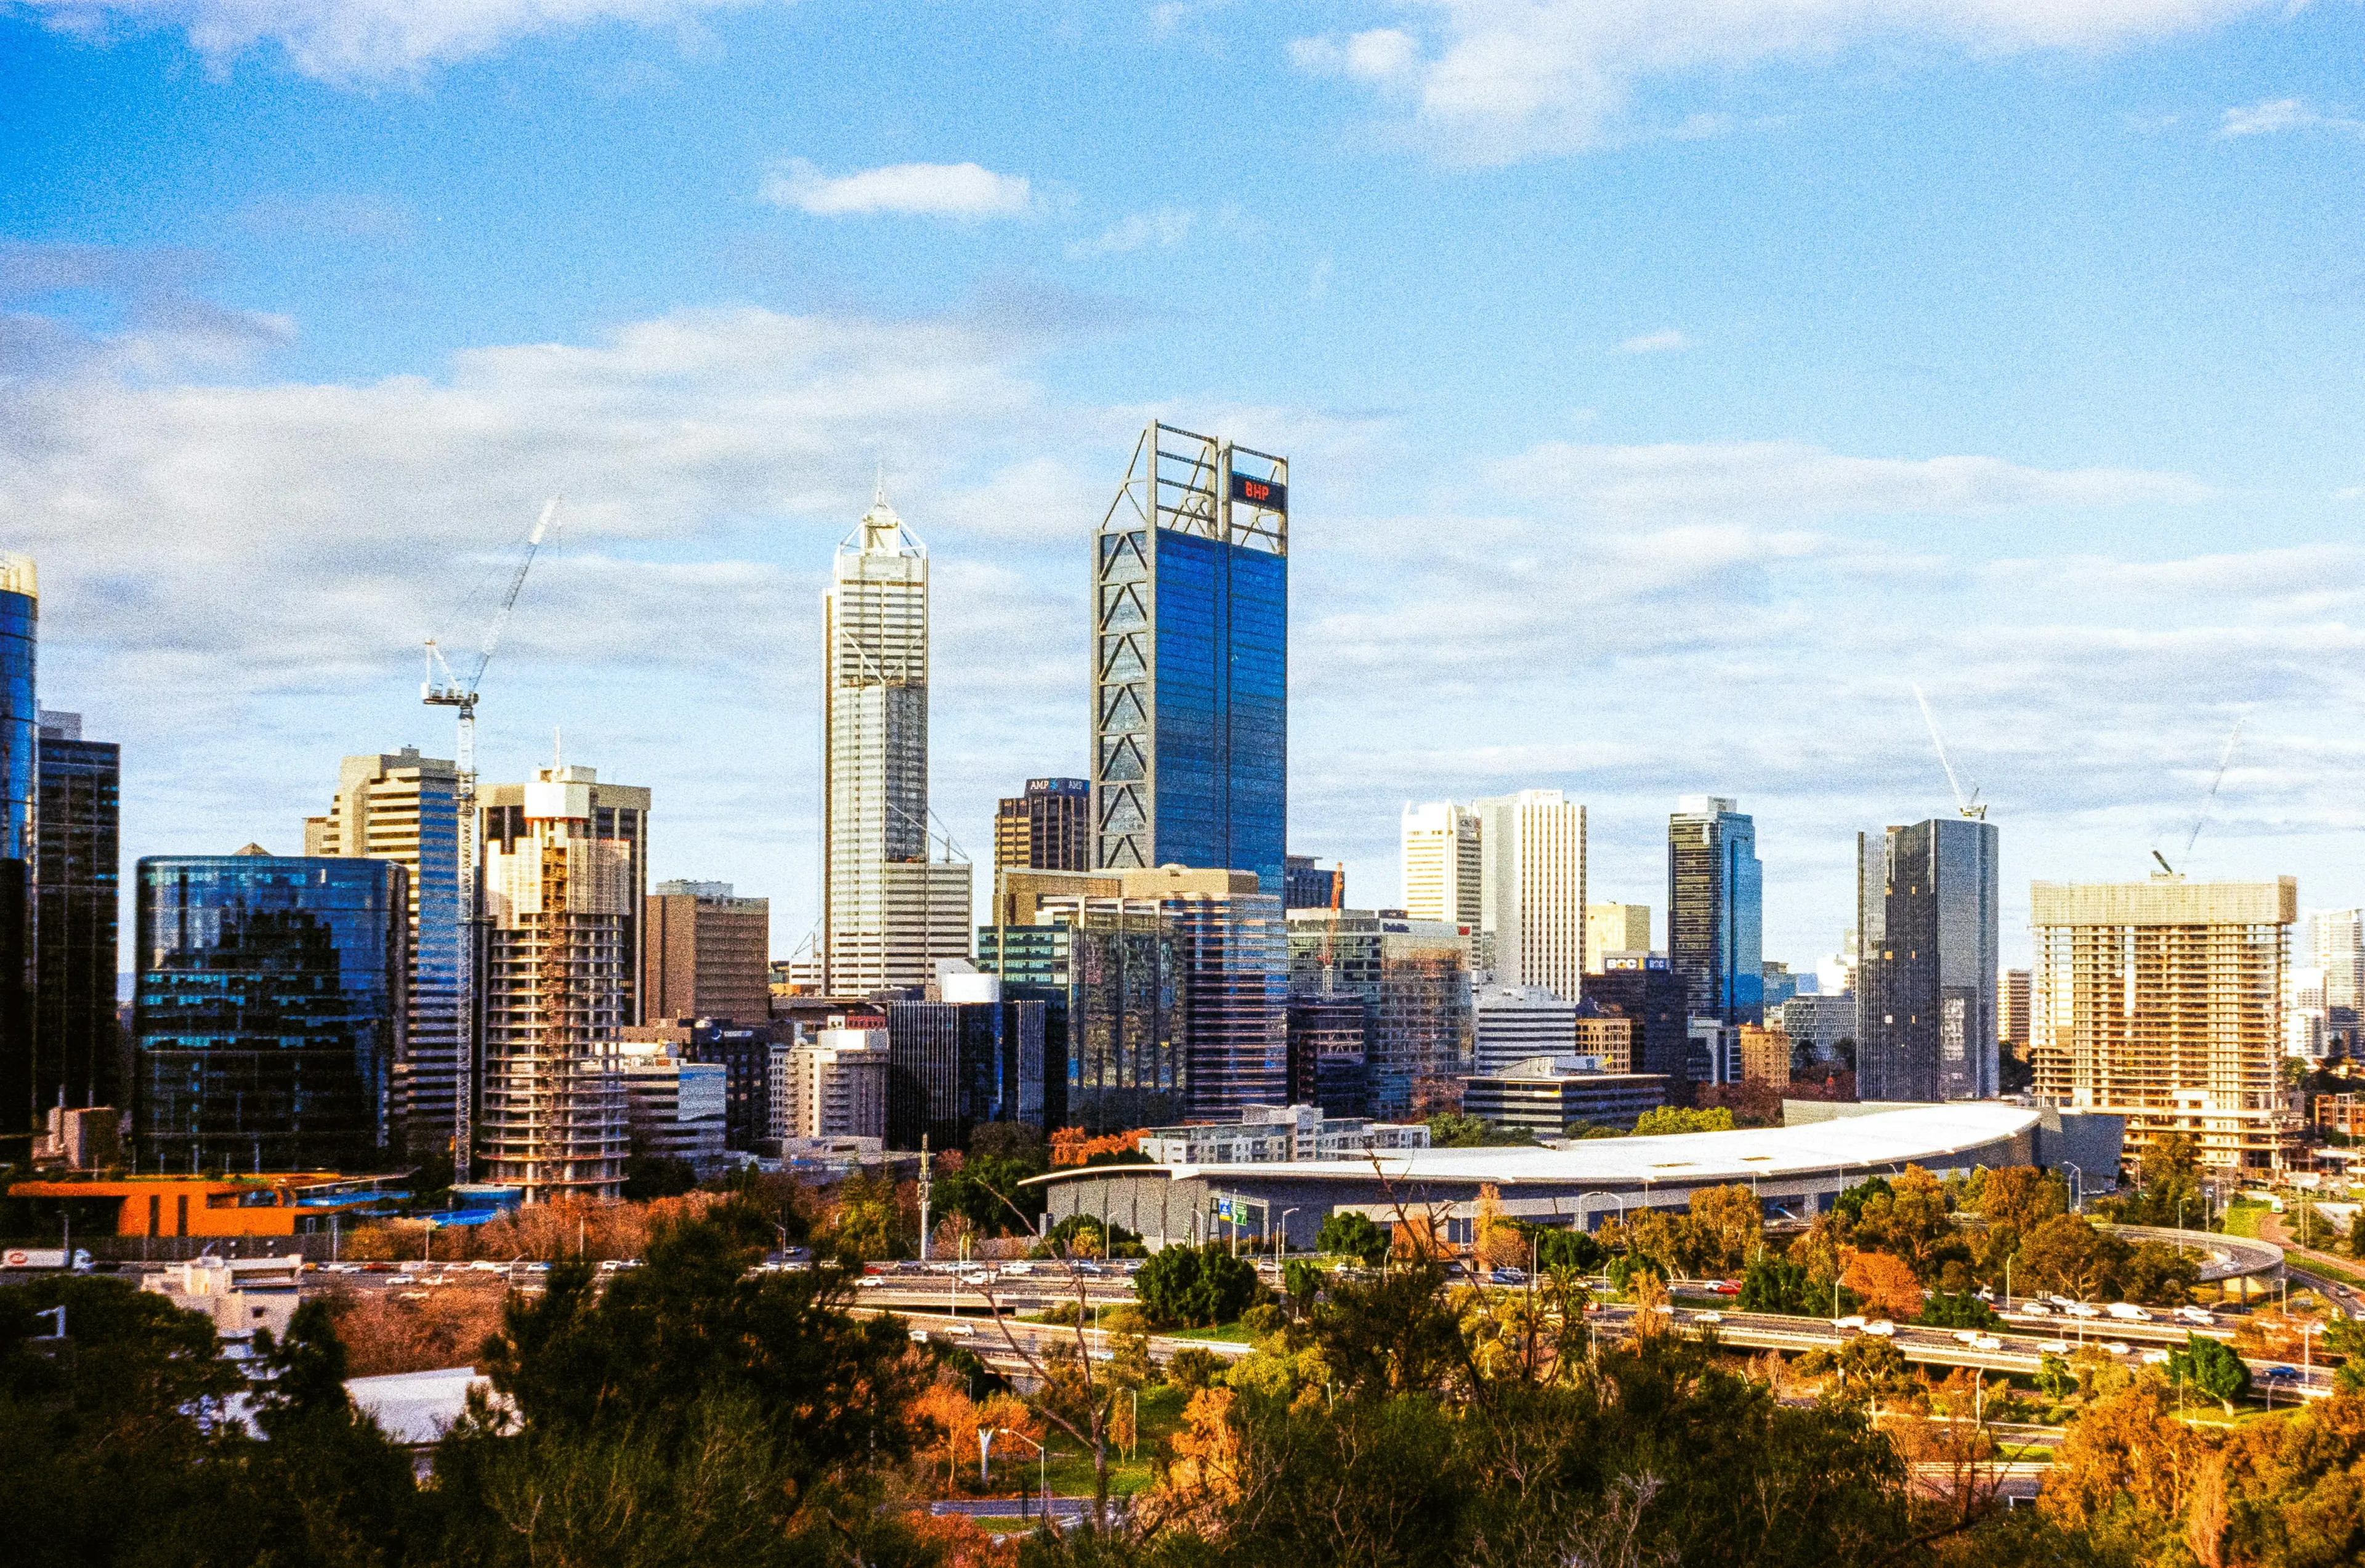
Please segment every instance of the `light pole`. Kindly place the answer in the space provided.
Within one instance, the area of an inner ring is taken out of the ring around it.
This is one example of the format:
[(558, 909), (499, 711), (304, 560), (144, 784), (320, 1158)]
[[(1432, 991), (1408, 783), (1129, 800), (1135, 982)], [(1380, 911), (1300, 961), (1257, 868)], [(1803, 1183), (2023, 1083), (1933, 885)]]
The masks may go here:
[(1049, 1507), (1049, 1495), (1048, 1489), (1048, 1450), (1045, 1445), (1037, 1441), (1026, 1434), (1014, 1429), (1003, 1428), (1000, 1435), (1015, 1437), (1029, 1443), (1037, 1448), (1038, 1452), (1038, 1484), (1048, 1514)]
[(2060, 1162), (2063, 1167), (2073, 1172), (2077, 1179), (2072, 1187), (2071, 1209), (2073, 1213), (2082, 1213), (2082, 1169), (2074, 1162), (2065, 1159)]
[(1275, 1227), (1275, 1260), (1277, 1272), (1282, 1267), (1282, 1257), (1285, 1243), (1286, 1224), (1288, 1217), (1299, 1211), (1296, 1206), (1283, 1208), (1279, 1224)]

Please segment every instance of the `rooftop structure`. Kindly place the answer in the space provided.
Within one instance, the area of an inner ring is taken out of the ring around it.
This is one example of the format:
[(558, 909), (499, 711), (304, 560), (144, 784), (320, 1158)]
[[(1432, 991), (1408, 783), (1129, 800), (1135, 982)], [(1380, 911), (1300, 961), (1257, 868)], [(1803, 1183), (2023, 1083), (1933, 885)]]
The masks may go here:
[(1328, 1116), (1317, 1105), (1295, 1104), (1283, 1107), (1250, 1106), (1237, 1121), (1149, 1129), (1142, 1135), (1138, 1148), (1152, 1161), (1186, 1165), (1286, 1162), (1351, 1159), (1374, 1149), (1426, 1148), (1429, 1143), (1430, 1132), (1425, 1124), (1400, 1125)]

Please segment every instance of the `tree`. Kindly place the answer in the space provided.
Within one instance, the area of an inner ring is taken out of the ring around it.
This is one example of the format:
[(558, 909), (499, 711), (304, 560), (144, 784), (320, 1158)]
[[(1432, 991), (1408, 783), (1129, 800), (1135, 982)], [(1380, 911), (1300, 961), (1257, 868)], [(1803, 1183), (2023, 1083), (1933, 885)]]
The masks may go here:
[(2191, 1286), (2198, 1280), (2199, 1260), (2165, 1242), (2146, 1241), (2136, 1246), (2118, 1269), (2120, 1289), (2124, 1299), (2153, 1305), (2176, 1306), (2189, 1302)]
[(687, 1160), (667, 1157), (633, 1154), (627, 1160), (626, 1172), (621, 1193), (626, 1201), (644, 1202), (654, 1199), (678, 1197), (695, 1190), (699, 1182), (695, 1170)]
[(1828, 1292), (1817, 1292), (1805, 1267), (1788, 1259), (1762, 1252), (1751, 1260), (1743, 1276), (1737, 1305), (1742, 1311), (1799, 1316), (1817, 1316), (1831, 1305)]
[(1967, 1193), (1966, 1207), (1984, 1217), (1991, 1227), (2008, 1225), (2023, 1236), (2046, 1220), (2068, 1211), (2067, 1192), (2059, 1179), (2038, 1168), (2023, 1166), (1976, 1171)]
[(1720, 1107), (1694, 1110), (1675, 1106), (1661, 1106), (1643, 1112), (1636, 1120), (1633, 1131), (1639, 1137), (1678, 1135), (1703, 1132), (1733, 1130), (1735, 1125), (1731, 1110)]
[(2351, 1219), (2346, 1249), (2352, 1258), (2365, 1260), (2365, 1206), (2361, 1206)]
[(1536, 1237), (1535, 1257), (1540, 1267), (1546, 1271), (1565, 1270), (1586, 1275), (1597, 1273), (1608, 1257), (1607, 1249), (1590, 1234), (1576, 1228), (1544, 1227)]
[(2058, 1355), (2046, 1354), (2041, 1357), (2038, 1370), (2033, 1380), (2037, 1389), (2057, 1402), (2065, 1400), (2077, 1392), (2079, 1380), (2066, 1360)]
[(2153, 1553), (2174, 1532), (2207, 1456), (2210, 1439), (2179, 1419), (2166, 1383), (2146, 1377), (2088, 1406), (2071, 1428), (2046, 1477), (2038, 1506), (2060, 1527), (2083, 1533), (2107, 1555), (2155, 1560)]
[(1691, 1197), (1687, 1226), (1691, 1241), (1689, 1260), (1702, 1274), (1717, 1277), (1739, 1274), (1763, 1246), (1764, 1210), (1755, 1193), (1747, 1186), (1731, 1185), (1695, 1190)]
[(1476, 1260), (1496, 1267), (1522, 1265), (1530, 1260), (1527, 1238), (1521, 1228), (1504, 1215), (1499, 1190), (1496, 1183), (1484, 1183), (1480, 1188), (1476, 1213), (1473, 1226), (1473, 1249)]
[(2189, 1335), (2185, 1348), (2171, 1352), (2168, 1366), (2169, 1377), (2174, 1382), (2190, 1385), (2210, 1398), (2219, 1400), (2228, 1416), (2234, 1413), (2234, 1401), (2247, 1395), (2252, 1377), (2245, 1361), (2222, 1341), (2206, 1336)]
[(1228, 1253), (1220, 1243), (1210, 1242), (1201, 1247), (1169, 1246), (1151, 1258), (1135, 1275), (1135, 1292), (1149, 1322), (1156, 1327), (1215, 1325), (1232, 1321), (1255, 1302), (1261, 1289), (1253, 1265)]
[(1928, 1170), (1911, 1164), (1884, 1193), (1868, 1193), (1855, 1219), (1853, 1239), (1859, 1245), (1891, 1253), (1911, 1264), (1918, 1275), (1930, 1277), (1945, 1244), (1957, 1240), (1948, 1215), (1944, 1187)]
[(1841, 1282), (1859, 1295), (1867, 1310), (1877, 1310), (1894, 1320), (1911, 1321), (1922, 1311), (1923, 1301), (1920, 1282), (1910, 1264), (1889, 1253), (1860, 1251), (1847, 1267)]
[(1356, 1212), (1335, 1212), (1326, 1216), (1317, 1234), (1317, 1245), (1318, 1251), (1352, 1258), (1367, 1268), (1378, 1268), (1388, 1253), (1387, 1233), (1367, 1216)]
[(1925, 1326), (1959, 1329), (1997, 1329), (2003, 1327), (2003, 1320), (1982, 1300), (1969, 1292), (1955, 1293), (1933, 1293), (1913, 1321)]
[(2016, 1283), (2024, 1291), (2052, 1291), (2081, 1301), (2105, 1296), (2117, 1279), (2118, 1267), (2129, 1251), (2124, 1244), (2104, 1232), (2098, 1231), (2080, 1215), (2061, 1215), (2044, 1222), (2025, 1236), (2019, 1253)]

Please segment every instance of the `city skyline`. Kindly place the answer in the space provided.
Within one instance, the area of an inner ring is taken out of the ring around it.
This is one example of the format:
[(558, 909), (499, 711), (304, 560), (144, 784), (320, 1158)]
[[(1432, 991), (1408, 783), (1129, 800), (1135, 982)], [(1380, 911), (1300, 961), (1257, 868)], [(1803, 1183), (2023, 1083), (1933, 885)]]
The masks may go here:
[[(1557, 787), (1590, 807), (1593, 896), (1656, 903), (1668, 805), (1703, 790), (1749, 801), (1765, 868), (1765, 952), (1800, 967), (1836, 948), (1852, 903), (1854, 832), (1945, 811), (1949, 793), (1910, 697), (1918, 679), (2005, 834), (2001, 957), (2026, 964), (2031, 881), (2139, 876), (2152, 848), (2204, 879), (2304, 874), (2310, 907), (2360, 902), (2365, 857), (2346, 797), (2355, 508), (2365, 495), (2337, 409), (2360, 359), (2337, 305), (2345, 211), (2320, 195), (2355, 155), (2339, 73), (2360, 23), (2340, 9), (2076, 21), (2057, 36), (1900, 37), (1887, 78), (1865, 28), (1829, 18), (1811, 40), (1736, 42), (1739, 77), (1618, 57), (1596, 101), (1550, 50), (1533, 115), (1475, 124), (1407, 107), (1467, 37), (1429, 16), (1098, 17), (1066, 32), (951, 23), (958, 61), (895, 48), (906, 28), (820, 5), (699, 13), (711, 48), (617, 23), (340, 58), (325, 31), (191, 44), (170, 28), (69, 36), (12, 13), (4, 77), (22, 108), (1, 283), (16, 315), (1, 516), (44, 572), (42, 697), (125, 746), (124, 857), (294, 848), (335, 757), (404, 744), (449, 756), (449, 730), (414, 700), (420, 638), (473, 639), (472, 585), (501, 566), (544, 494), (568, 492), (572, 536), (537, 570), (485, 693), (482, 771), (524, 777), (555, 729), (668, 801), (654, 875), (730, 879), (773, 901), (778, 952), (812, 927), (818, 813), (806, 666), (824, 555), (880, 464), (967, 605), (938, 630), (936, 801), (964, 850), (984, 862), (993, 802), (1030, 777), (1085, 775), (1085, 539), (1148, 409), (1196, 429), (1238, 430), (1295, 458), (1290, 852), (1344, 861), (1355, 887), (1392, 888), (1398, 805)], [(1303, 92), (1257, 128), (1209, 128), (1157, 186), (1127, 165), (1148, 135), (1129, 78), (1146, 39), (1159, 69), (1206, 86), (1258, 57)], [(975, 89), (1049, 50), (1075, 119), (1053, 128)], [(2210, 823), (2184, 852), (2227, 734), (2248, 720)], [(187, 129), (181, 152), (151, 162), (126, 139), (165, 116)], [(843, 81), (782, 94), (779, 75), (826, 49)], [(137, 198), (84, 199), (114, 163), (140, 169)], [(735, 831), (781, 778), (774, 836)], [(634, 253), (593, 242), (636, 203)], [(1403, 24), (1384, 60), (1351, 37)]]

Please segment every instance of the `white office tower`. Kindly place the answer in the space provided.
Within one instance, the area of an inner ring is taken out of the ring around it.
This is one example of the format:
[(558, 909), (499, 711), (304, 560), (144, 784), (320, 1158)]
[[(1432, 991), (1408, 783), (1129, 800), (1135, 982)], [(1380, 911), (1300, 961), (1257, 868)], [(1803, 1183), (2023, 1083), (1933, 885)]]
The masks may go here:
[(2319, 1061), (2328, 1053), (2328, 973), (2323, 967), (2293, 967), (2285, 970), (2282, 1004), (2282, 1041), (2284, 1056)]
[(925, 986), (934, 977), (936, 958), (968, 957), (970, 939), (970, 867), (961, 860), (931, 858), (928, 794), (929, 588), (927, 554), (885, 501), (882, 489), (854, 532), (838, 546), (824, 605), (824, 756), (822, 953), (824, 991), (833, 995), (867, 995), (885, 989)]
[(1481, 924), (1482, 848), (1479, 815), (1474, 809), (1446, 802), (1405, 806), (1401, 819), (1401, 854), (1404, 909), (1409, 918), (1474, 925)]
[(521, 1188), (528, 1204), (567, 1195), (601, 1199), (620, 1197), (629, 1145), (628, 1105), (622, 1072), (620, 1031), (633, 1020), (633, 954), (641, 903), (642, 840), (649, 791), (598, 783), (591, 768), (555, 766), (522, 786), (499, 786), (480, 797), (484, 913), (488, 928), (482, 1100), (477, 1133), (477, 1179)]
[(1494, 975), (1499, 985), (1543, 987), (1568, 1002), (1579, 999), (1586, 958), (1586, 809), (1555, 790), (1528, 790), (1510, 796), (1476, 801), (1483, 848), (1481, 925), (1494, 940)]
[(392, 1065), (389, 1108), (409, 1159), (450, 1158), (467, 1124), (462, 1103), (466, 1082), (461, 999), (462, 972), (470, 960), (460, 889), (460, 826), (457, 770), (451, 760), (424, 757), (412, 746), (397, 753), (343, 756), (330, 812), (305, 822), (304, 852), (307, 856), (385, 857), (401, 863), (409, 873), (410, 938), (406, 1034), (400, 1056)]
[(1481, 1075), (1501, 1074), (1531, 1057), (1566, 1058), (1575, 1051), (1577, 1002), (1562, 1000), (1546, 988), (1496, 985), (1478, 990), (1474, 1000), (1474, 1071)]
[(2324, 1006), (2327, 1009), (2357, 1009), (2365, 994), (2365, 909), (2317, 910), (2308, 915), (2308, 944), (2303, 963), (2324, 970)]
[(815, 1034), (813, 1043), (797, 1046), (790, 1055), (788, 1138), (885, 1137), (890, 1049), (885, 1027), (848, 1027), (839, 1019)]

